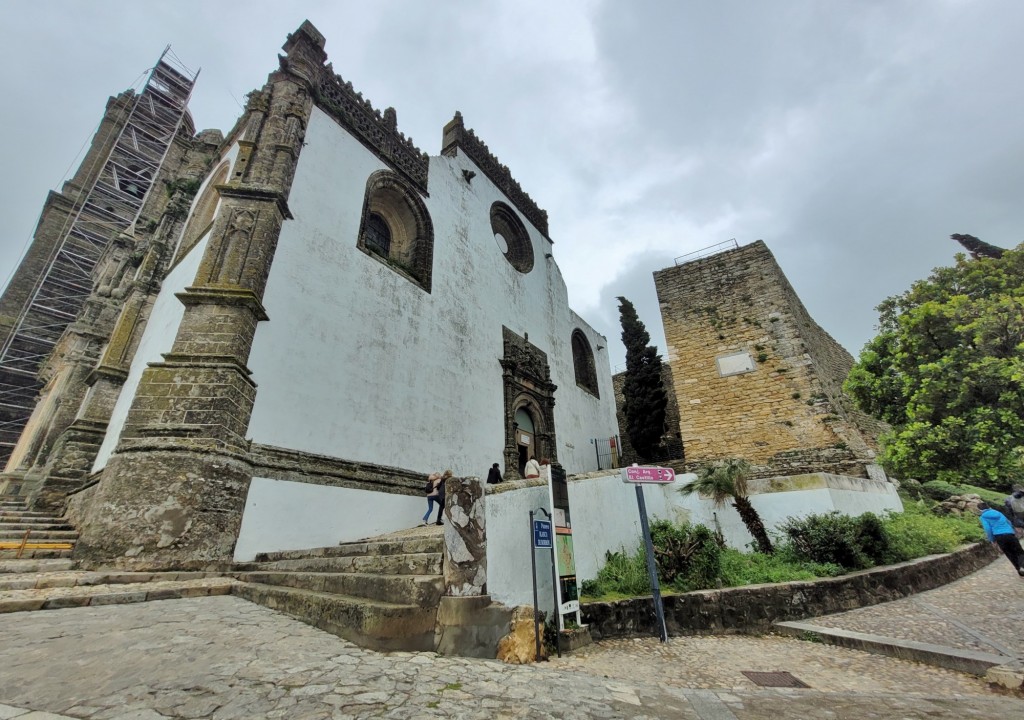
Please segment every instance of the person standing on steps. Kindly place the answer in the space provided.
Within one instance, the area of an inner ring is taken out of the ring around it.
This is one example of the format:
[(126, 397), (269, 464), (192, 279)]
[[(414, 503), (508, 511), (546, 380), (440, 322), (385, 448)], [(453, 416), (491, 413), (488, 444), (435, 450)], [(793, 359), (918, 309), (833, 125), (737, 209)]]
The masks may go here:
[(497, 484), (502, 482), (502, 477), (500, 472), (498, 463), (494, 463), (489, 470), (488, 475), (486, 482), (488, 484)]
[[(421, 526), (426, 526), (433, 509), (433, 505), (439, 502), (439, 496), (441, 492), (439, 488), (442, 482), (440, 473), (435, 472), (429, 476), (425, 487), (427, 502), (427, 510), (422, 519)], [(443, 508), (443, 494), (440, 498), (439, 508)]]
[(540, 474), (540, 466), (535, 457), (536, 456), (531, 456), (525, 466), (524, 474), (527, 479), (534, 478), (539, 478)]
[(1018, 485), (1014, 485), (1011, 495), (1007, 497), (1004, 503), (1006, 514), (1019, 537), (1024, 529), (1024, 486)]
[(981, 502), (978, 506), (980, 512), (980, 520), (988, 541), (1000, 549), (1014, 567), (1020, 577), (1024, 577), (1024, 552), (1018, 540), (1010, 523), (1002, 513), (992, 508), (987, 503)]
[(445, 488), (447, 480), (452, 477), (453, 473), (450, 469), (446, 469), (440, 477), (438, 488), (439, 489), (438, 506), (438, 512), (435, 524), (438, 525), (443, 525), (442, 516), (445, 505)]

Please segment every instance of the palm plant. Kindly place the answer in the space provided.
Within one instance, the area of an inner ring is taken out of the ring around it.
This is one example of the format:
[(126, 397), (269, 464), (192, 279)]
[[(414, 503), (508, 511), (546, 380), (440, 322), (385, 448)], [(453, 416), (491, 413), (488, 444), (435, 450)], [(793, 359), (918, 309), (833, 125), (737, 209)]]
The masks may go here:
[(701, 469), (693, 482), (679, 488), (679, 492), (686, 497), (694, 493), (711, 498), (716, 506), (724, 505), (728, 500), (736, 510), (747, 529), (756, 542), (761, 553), (770, 554), (774, 551), (762, 520), (750, 501), (747, 492), (747, 483), (752, 472), (752, 467), (746, 460), (731, 458), (714, 463)]

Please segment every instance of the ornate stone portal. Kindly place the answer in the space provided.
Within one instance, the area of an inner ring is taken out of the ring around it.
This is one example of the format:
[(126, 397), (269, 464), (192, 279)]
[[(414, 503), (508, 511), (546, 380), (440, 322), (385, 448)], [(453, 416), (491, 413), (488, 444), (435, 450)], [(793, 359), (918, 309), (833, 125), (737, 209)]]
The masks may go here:
[(558, 387), (552, 382), (546, 354), (526, 339), (503, 326), (503, 343), (504, 353), (500, 362), (503, 370), (505, 432), (504, 459), (507, 479), (516, 479), (520, 478), (515, 416), (520, 409), (526, 410), (534, 422), (534, 439), (537, 458), (548, 458), (553, 463), (558, 462), (554, 419), (555, 391)]

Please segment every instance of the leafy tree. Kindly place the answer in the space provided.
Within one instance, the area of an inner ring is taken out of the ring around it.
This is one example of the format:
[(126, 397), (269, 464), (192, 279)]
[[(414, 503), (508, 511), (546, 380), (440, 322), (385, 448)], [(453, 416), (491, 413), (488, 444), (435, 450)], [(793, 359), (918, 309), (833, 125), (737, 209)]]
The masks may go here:
[(633, 447), (641, 458), (652, 457), (660, 447), (665, 428), (665, 412), (667, 404), (667, 396), (662, 379), (662, 361), (654, 346), (649, 345), (650, 337), (644, 325), (639, 319), (632, 303), (624, 297), (618, 297), (622, 333), (621, 337), (626, 349), (626, 371), (623, 388), (623, 411), (626, 422), (626, 430)]
[(695, 493), (709, 497), (717, 505), (722, 505), (731, 500), (746, 528), (756, 542), (761, 553), (770, 554), (774, 551), (761, 517), (748, 499), (747, 485), (752, 469), (748, 461), (733, 458), (720, 461), (702, 468), (693, 482), (679, 488), (680, 494), (687, 496)]
[(905, 293), (887, 299), (877, 308), (880, 314), (879, 334), (866, 345), (843, 386), (861, 409), (891, 424), (892, 431), (882, 436), (881, 464), (894, 476), (956, 483), (967, 479), (979, 485), (1003, 489), (1024, 475), (1024, 248), (1020, 247), (970, 259), (958, 253), (955, 266), (936, 268), (929, 278), (917, 282)]

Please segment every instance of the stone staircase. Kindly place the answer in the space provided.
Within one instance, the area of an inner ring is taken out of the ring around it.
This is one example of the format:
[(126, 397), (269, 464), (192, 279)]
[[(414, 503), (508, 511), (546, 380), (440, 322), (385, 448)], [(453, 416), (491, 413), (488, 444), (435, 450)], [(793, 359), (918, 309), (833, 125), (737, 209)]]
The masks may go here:
[(8, 498), (0, 500), (0, 560), (19, 559), (70, 558), (79, 534), (64, 520), (49, 513), (37, 511), (28, 511), (24, 500)]
[(441, 528), (427, 527), (370, 540), (311, 550), (259, 554), (254, 563), (235, 564), (233, 576), (243, 583), (233, 589), (236, 595), (290, 615), (309, 624), (368, 648), (379, 650), (433, 650), (435, 646), (435, 624), (438, 606), (445, 589), (442, 572), (443, 536)]

